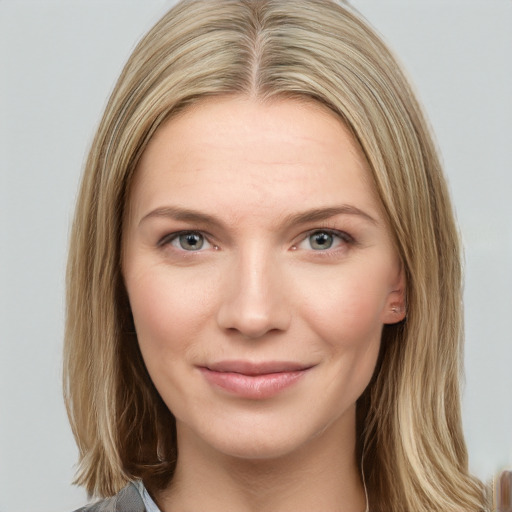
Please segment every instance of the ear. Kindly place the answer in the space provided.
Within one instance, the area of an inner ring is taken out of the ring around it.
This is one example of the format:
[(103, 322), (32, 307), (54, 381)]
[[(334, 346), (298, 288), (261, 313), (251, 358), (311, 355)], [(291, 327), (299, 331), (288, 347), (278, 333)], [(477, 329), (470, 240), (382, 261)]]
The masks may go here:
[(385, 308), (383, 312), (383, 324), (395, 324), (404, 320), (407, 312), (406, 303), (406, 282), (404, 269), (401, 263), (397, 278), (393, 284), (390, 292), (389, 293)]

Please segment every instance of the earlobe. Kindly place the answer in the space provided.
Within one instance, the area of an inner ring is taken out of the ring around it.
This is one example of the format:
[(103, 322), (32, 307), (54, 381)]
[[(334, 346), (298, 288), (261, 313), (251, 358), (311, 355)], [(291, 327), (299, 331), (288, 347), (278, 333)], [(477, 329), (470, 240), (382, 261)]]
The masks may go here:
[(397, 285), (394, 288), (389, 294), (388, 301), (384, 315), (383, 324), (395, 324), (405, 320), (407, 312), (406, 301), (406, 290), (405, 275), (402, 264), (401, 266), (400, 273)]
[(385, 324), (393, 324), (398, 323), (405, 320), (407, 311), (404, 304), (392, 303), (388, 312), (387, 312)]

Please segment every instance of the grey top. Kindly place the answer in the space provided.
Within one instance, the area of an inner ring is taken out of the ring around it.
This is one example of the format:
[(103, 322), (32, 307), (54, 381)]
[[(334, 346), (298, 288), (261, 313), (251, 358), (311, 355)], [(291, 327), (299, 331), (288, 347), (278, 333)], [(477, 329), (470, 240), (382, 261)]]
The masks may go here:
[(78, 509), (74, 512), (150, 512), (145, 506), (144, 502), (135, 483), (131, 483), (124, 488), (116, 495)]
[(135, 480), (133, 483), (136, 487), (142, 499), (147, 512), (161, 512), (156, 504), (145, 487), (142, 480)]

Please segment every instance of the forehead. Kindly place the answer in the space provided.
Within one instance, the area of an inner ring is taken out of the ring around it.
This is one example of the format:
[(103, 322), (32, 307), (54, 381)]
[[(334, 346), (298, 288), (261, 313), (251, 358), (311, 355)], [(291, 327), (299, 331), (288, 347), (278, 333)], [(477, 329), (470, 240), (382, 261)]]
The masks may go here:
[(295, 208), (300, 203), (311, 202), (308, 206), (317, 207), (316, 202), (324, 203), (357, 200), (360, 204), (375, 211), (379, 209), (365, 158), (353, 136), (336, 114), (317, 102), (292, 99), (280, 99), (265, 103), (253, 99), (238, 97), (222, 97), (203, 100), (166, 122), (158, 129), (146, 148), (138, 165), (131, 189), (131, 204), (136, 210), (159, 206), (167, 202), (201, 203), (202, 207), (221, 208), (241, 214), (246, 205), (286, 209), (295, 201)]

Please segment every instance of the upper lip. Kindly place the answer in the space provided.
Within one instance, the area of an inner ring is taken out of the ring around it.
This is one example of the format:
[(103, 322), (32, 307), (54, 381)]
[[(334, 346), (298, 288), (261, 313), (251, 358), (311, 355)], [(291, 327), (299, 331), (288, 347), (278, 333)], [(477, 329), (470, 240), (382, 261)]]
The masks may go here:
[(290, 372), (307, 370), (314, 365), (288, 361), (277, 361), (255, 362), (239, 360), (228, 360), (224, 361), (219, 361), (202, 366), (211, 371), (230, 373), (238, 373), (250, 376), (264, 375), (266, 374)]

